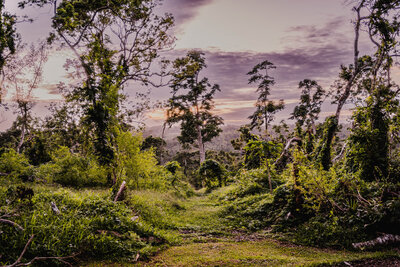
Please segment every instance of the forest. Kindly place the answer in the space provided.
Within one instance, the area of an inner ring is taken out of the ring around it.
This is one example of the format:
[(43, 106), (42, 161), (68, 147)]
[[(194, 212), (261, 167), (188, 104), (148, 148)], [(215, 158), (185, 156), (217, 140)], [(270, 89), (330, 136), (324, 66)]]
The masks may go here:
[[(329, 89), (306, 77), (298, 83), (299, 98), (287, 121), (278, 121), (278, 114), (288, 108), (285, 99), (278, 100), (271, 97), (277, 83), (273, 72), (280, 67), (267, 57), (244, 73), (255, 94), (253, 113), (237, 127), (226, 125), (216, 110), (216, 95), (225, 89), (203, 74), (208, 67), (207, 54), (201, 50), (189, 50), (174, 58), (163, 57), (162, 52), (174, 49), (174, 16), (157, 12), (160, 0), (17, 0), (19, 9), (51, 10), (51, 28), (44, 42), (27, 44), (17, 28), (22, 24), (34, 22), (35, 18), (16, 15), (7, 9), (8, 1), (0, 0), (0, 124), (10, 111), (14, 114), (12, 126), (0, 132), (0, 266), (7, 266), (134, 266), (400, 266), (400, 88), (395, 79), (399, 69), (400, 0), (354, 0), (348, 5), (353, 17), (348, 26), (352, 31), (351, 64), (337, 66), (337, 77)], [(70, 83), (60, 82), (57, 87), (63, 100), (49, 105), (45, 116), (35, 116), (33, 112), (37, 99), (33, 97), (45, 75), (44, 67), (54, 49), (67, 51), (71, 57), (64, 63), (71, 76)], [(156, 109), (164, 111), (165, 117), (155, 131), (150, 131), (142, 118)], [(148, 90), (163, 88), (169, 92), (168, 100), (152, 103), (139, 87)], [(328, 103), (336, 110), (327, 116), (322, 113), (323, 105)], [(369, 55), (360, 53), (365, 44), (371, 47)], [(136, 103), (130, 103), (128, 93), (135, 94)], [(14, 92), (12, 98), (5, 97), (9, 91)]]

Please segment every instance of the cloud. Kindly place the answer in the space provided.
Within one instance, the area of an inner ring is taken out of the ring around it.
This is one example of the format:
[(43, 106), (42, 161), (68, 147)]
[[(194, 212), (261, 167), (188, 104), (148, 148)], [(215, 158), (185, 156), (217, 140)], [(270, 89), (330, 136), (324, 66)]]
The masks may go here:
[(163, 8), (162, 6), (163, 11), (167, 12), (172, 13), (178, 26), (182, 24), (187, 22), (195, 16), (199, 7), (209, 4), (215, 0), (168, 0), (164, 2), (163, 3)]
[[(279, 115), (287, 118), (298, 101), (299, 96), (298, 83), (304, 79), (314, 79), (327, 89), (332, 85), (340, 70), (340, 64), (349, 64), (352, 60), (352, 41), (348, 34), (343, 33), (342, 25), (347, 23), (342, 17), (338, 17), (321, 26), (297, 26), (290, 29), (288, 33), (296, 33), (287, 39), (293, 38), (288, 46), (279, 52), (264, 53), (246, 52), (226, 52), (215, 49), (204, 50), (208, 67), (203, 71), (203, 75), (209, 78), (210, 82), (220, 84), (221, 91), (215, 96), (216, 108), (223, 110), (223, 117), (230, 120), (245, 120), (255, 109), (249, 104), (257, 100), (256, 85), (249, 85), (247, 73), (257, 64), (265, 60), (273, 62), (277, 68), (271, 72), (277, 83), (271, 88), (271, 99), (285, 99), (288, 108)], [(246, 102), (248, 106), (234, 105), (227, 109), (226, 104), (228, 100), (240, 103)], [(184, 56), (187, 50), (173, 51), (174, 55)]]
[[(288, 117), (297, 103), (300, 92), (298, 88), (298, 84), (301, 80), (308, 79), (314, 79), (326, 89), (330, 86), (337, 77), (340, 65), (350, 63), (352, 59), (352, 51), (351, 47), (345, 48), (342, 43), (331, 43), (314, 47), (307, 46), (295, 48), (288, 48), (282, 52), (268, 53), (240, 52), (225, 52), (211, 49), (203, 51), (205, 54), (207, 67), (201, 74), (209, 79), (210, 83), (220, 84), (221, 92), (218, 92), (215, 98), (216, 110), (227, 122), (236, 123), (242, 121), (242, 124), (248, 123), (247, 117), (254, 112), (254, 104), (258, 96), (256, 92), (256, 85), (249, 85), (247, 73), (257, 64), (265, 60), (269, 60), (275, 64), (277, 68), (271, 72), (271, 76), (275, 77), (276, 83), (271, 89), (271, 99), (284, 99), (286, 103), (286, 109), (277, 115), (277, 121)], [(173, 51), (169, 54), (169, 58), (182, 57), (186, 54), (187, 50), (181, 50), (177, 51)]]
[(297, 45), (306, 44), (304, 45), (312, 44), (314, 47), (320, 44), (324, 45), (330, 43), (334, 41), (342, 43), (344, 42), (347, 43), (350, 41), (348, 37), (348, 29), (352, 29), (351, 28), (345, 16), (340, 16), (332, 19), (323, 25), (300, 25), (291, 27), (286, 31), (289, 35), (283, 40), (296, 43)]
[[(277, 119), (288, 118), (298, 100), (300, 92), (297, 85), (301, 80), (308, 79), (315, 80), (326, 89), (332, 85), (340, 70), (340, 65), (352, 63), (352, 44), (351, 35), (344, 33), (342, 28), (348, 24), (342, 16), (330, 21), (324, 25), (316, 26), (309, 25), (292, 27), (288, 32), (288, 37), (284, 39), (288, 45), (278, 52), (263, 53), (251, 52), (226, 52), (211, 48), (204, 51), (208, 67), (201, 73), (213, 84), (219, 84), (221, 89), (215, 97), (216, 110), (228, 121), (243, 121), (243, 124), (248, 122), (247, 117), (254, 112), (254, 104), (258, 96), (256, 92), (256, 85), (248, 84), (249, 77), (247, 73), (257, 64), (265, 60), (273, 62), (277, 68), (269, 74), (275, 78), (276, 83), (271, 89), (271, 99), (284, 99), (286, 103), (286, 109), (278, 114)], [(184, 56), (188, 50), (175, 50), (169, 52), (167, 56), (171, 59)], [(168, 93), (163, 95), (168, 97)]]

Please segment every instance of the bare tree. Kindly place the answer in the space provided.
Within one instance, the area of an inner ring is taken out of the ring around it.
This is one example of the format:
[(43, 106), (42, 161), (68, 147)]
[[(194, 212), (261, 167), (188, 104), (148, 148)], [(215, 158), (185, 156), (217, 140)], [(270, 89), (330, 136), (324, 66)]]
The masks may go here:
[(4, 69), (4, 83), (3, 81), (4, 88), (13, 93), (12, 99), (16, 106), (16, 114), (17, 112), (21, 132), (19, 141), (15, 150), (19, 153), (24, 143), (31, 119), (31, 111), (35, 103), (34, 100), (33, 91), (38, 88), (42, 80), (43, 72), (43, 68), (48, 56), (46, 45), (42, 43), (38, 47), (32, 45), (28, 48), (21, 46), (16, 54), (11, 57)]

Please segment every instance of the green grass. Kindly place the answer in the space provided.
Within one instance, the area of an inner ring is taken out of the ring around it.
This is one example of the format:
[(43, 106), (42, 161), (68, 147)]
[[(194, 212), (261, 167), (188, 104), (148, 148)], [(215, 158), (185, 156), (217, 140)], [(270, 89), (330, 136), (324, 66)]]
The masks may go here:
[[(38, 238), (38, 242), (43, 243), (48, 233), (47, 228), (51, 226), (66, 235), (58, 241), (62, 242), (72, 239), (76, 239), (81, 228), (85, 230), (87, 235), (92, 235), (97, 238), (106, 238), (109, 246), (121, 240), (113, 236), (100, 236), (92, 232), (97, 229), (118, 231), (124, 235), (124, 242), (128, 241), (129, 234), (137, 238), (139, 233), (137, 250), (140, 256), (138, 264), (124, 263), (137, 254), (118, 258), (101, 255), (93, 258), (94, 262), (87, 263), (81, 262), (82, 266), (159, 266), (310, 266), (322, 264), (332, 264), (346, 261), (393, 256), (399, 255), (392, 251), (380, 252), (356, 252), (322, 249), (295, 245), (274, 240), (268, 232), (250, 234), (243, 231), (235, 231), (222, 216), (223, 204), (219, 197), (233, 188), (228, 187), (217, 190), (208, 195), (203, 192), (196, 192), (195, 197), (185, 198), (172, 192), (160, 192), (148, 190), (138, 191), (130, 191), (125, 202), (114, 205), (105, 199), (110, 199), (110, 191), (106, 189), (71, 189), (55, 186), (31, 184), (35, 192), (33, 202), (38, 210), (33, 217), (27, 209), (25, 219), (30, 219), (24, 224), (24, 220), (15, 220), (29, 230), (43, 234), (43, 241)], [(60, 217), (52, 214), (49, 205), (51, 199), (55, 201), (64, 214)], [(162, 237), (169, 241), (157, 246), (145, 238), (151, 236)], [(110, 216), (116, 216), (124, 222), (123, 227), (116, 227), (114, 222), (108, 225), (107, 221)], [(47, 244), (56, 252), (62, 248), (55, 245), (51, 243)], [(73, 235), (70, 236), (65, 229), (69, 224)], [(87, 229), (89, 222), (92, 226), (95, 219), (97, 227)], [(95, 261), (110, 258), (110, 262)], [(41, 215), (40, 211), (45, 210), (48, 215)], [(105, 206), (98, 214), (99, 205)], [(112, 248), (104, 247), (101, 251), (107, 251)], [(11, 184), (2, 186), (5, 195), (5, 188)], [(131, 218), (136, 218), (134, 223), (130, 222)], [(115, 261), (122, 261), (121, 265), (116, 264)], [(21, 240), (19, 246), (26, 244)], [(35, 246), (31, 246), (28, 251), (33, 250)], [(77, 221), (70, 220), (73, 216)]]
[(322, 264), (331, 264), (340, 262), (388, 256), (395, 256), (396, 252), (358, 252), (340, 251), (321, 249), (283, 244), (273, 240), (267, 239), (266, 240), (237, 242), (223, 242), (195, 243), (172, 247), (154, 257), (150, 262), (139, 264), (139, 266), (242, 266), (306, 266)]

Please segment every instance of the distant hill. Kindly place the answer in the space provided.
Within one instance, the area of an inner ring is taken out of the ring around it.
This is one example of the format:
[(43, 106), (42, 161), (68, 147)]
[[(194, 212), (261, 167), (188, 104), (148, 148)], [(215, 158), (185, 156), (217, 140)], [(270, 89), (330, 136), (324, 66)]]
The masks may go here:
[[(223, 132), (219, 136), (215, 138), (210, 142), (205, 144), (207, 150), (220, 150), (228, 152), (234, 150), (231, 144), (231, 140), (238, 138), (240, 134), (238, 131), (241, 125), (226, 125), (222, 127)], [(167, 143), (166, 149), (168, 152), (169, 156), (172, 156), (183, 149), (178, 141), (177, 137), (180, 133), (180, 129), (179, 126), (174, 126), (166, 129), (165, 128), (164, 139)], [(143, 136), (147, 137), (151, 135), (154, 137), (162, 137), (162, 126), (153, 126), (145, 129)], [(345, 139), (350, 133), (348, 129), (352, 126), (349, 124), (342, 124), (342, 130), (338, 133), (339, 139)], [(293, 131), (294, 126), (293, 124), (289, 126), (290, 131)], [(260, 133), (255, 132), (256, 134)]]

